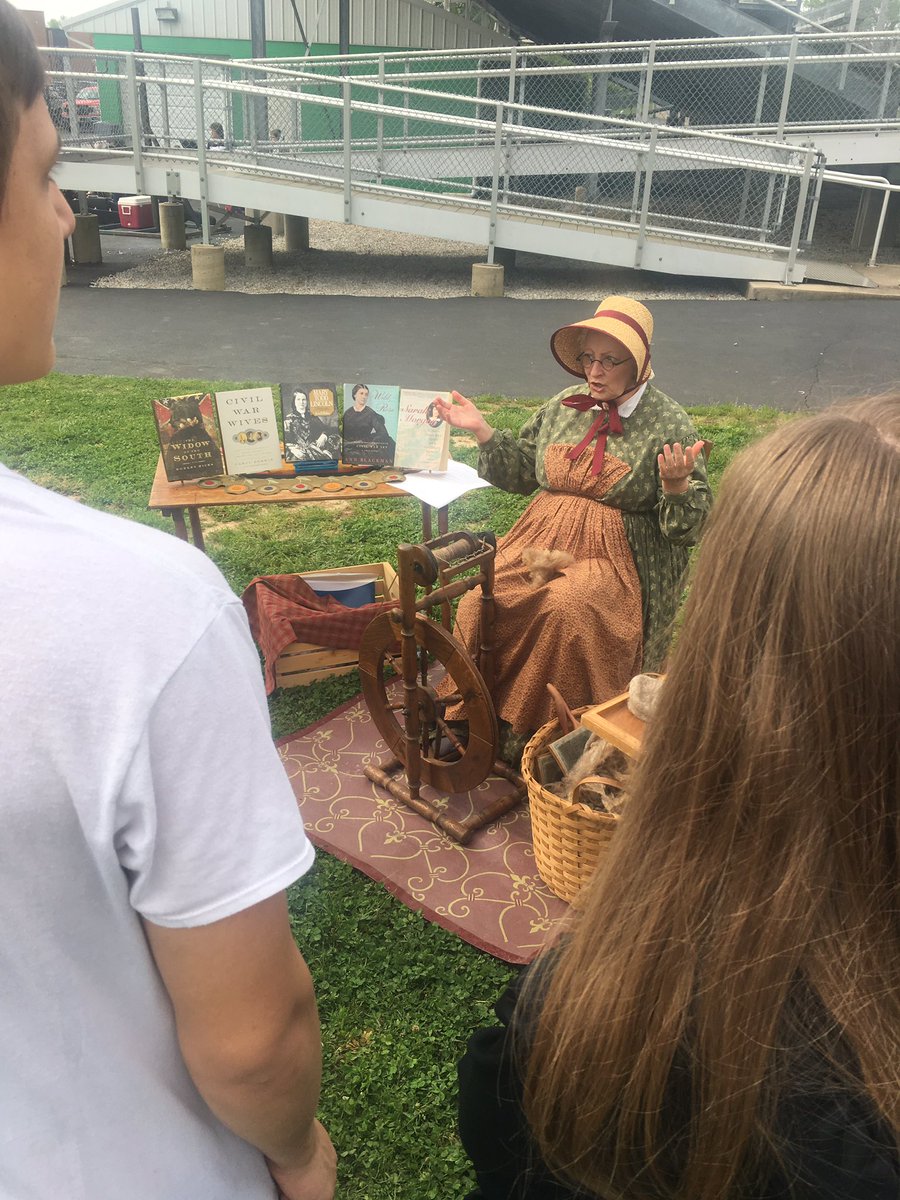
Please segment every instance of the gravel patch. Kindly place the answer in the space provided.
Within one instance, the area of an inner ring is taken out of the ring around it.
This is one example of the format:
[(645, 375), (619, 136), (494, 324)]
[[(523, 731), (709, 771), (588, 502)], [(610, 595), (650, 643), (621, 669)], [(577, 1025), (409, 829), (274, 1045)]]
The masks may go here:
[[(485, 247), (311, 219), (310, 224), (310, 251), (304, 253), (286, 252), (283, 238), (273, 237), (274, 271), (246, 268), (243, 261), (243, 235), (218, 235), (214, 240), (224, 244), (227, 289), (234, 292), (438, 298), (470, 296), (472, 263), (485, 261)], [(575, 299), (617, 293), (640, 299), (690, 298), (734, 300), (743, 298), (738, 282), (662, 275), (519, 252), (515, 269), (506, 271), (505, 296), (514, 299)], [(94, 287), (113, 288), (192, 289), (190, 249), (173, 252), (158, 251), (136, 266), (96, 280)]]

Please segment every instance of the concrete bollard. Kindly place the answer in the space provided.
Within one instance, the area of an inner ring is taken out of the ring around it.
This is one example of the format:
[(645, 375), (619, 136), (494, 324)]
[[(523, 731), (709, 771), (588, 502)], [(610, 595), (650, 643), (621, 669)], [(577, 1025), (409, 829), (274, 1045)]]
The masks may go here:
[(184, 250), (186, 246), (185, 217), (184, 207), (181, 201), (159, 203), (159, 222), (161, 245), (164, 250)]
[(74, 221), (74, 230), (72, 236), (72, 250), (74, 262), (78, 264), (96, 264), (102, 262), (101, 244), (98, 217), (94, 214), (75, 214)]
[(309, 218), (288, 214), (284, 215), (284, 225), (285, 247), (287, 251), (306, 251), (310, 249), (309, 228)]
[(477, 263), (472, 265), (472, 274), (471, 293), (473, 297), (502, 297), (504, 293), (504, 267), (499, 264)]
[(217, 291), (225, 291), (225, 257), (224, 246), (217, 246), (206, 244), (196, 244), (191, 247), (192, 276), (193, 286), (196, 290)]
[(247, 267), (256, 267), (272, 269), (273, 265), (272, 238), (272, 229), (265, 225), (245, 224), (244, 231), (244, 262)]
[(264, 219), (263, 224), (270, 228), (274, 237), (280, 237), (284, 236), (284, 215), (277, 213), (269, 213), (267, 217)]

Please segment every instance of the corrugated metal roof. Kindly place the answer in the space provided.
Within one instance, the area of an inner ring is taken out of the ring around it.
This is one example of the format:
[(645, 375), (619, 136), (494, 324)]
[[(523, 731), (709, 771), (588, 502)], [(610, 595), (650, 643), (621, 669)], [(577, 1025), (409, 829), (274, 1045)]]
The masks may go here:
[[(351, 40), (354, 45), (391, 48), (442, 49), (507, 44), (511, 40), (488, 25), (482, 25), (423, 0), (351, 0)], [(248, 40), (250, 35), (248, 0), (120, 0), (61, 22), (63, 29), (93, 33), (131, 35), (130, 9), (138, 7), (143, 35), (226, 40)], [(339, 38), (338, 0), (295, 0), (306, 37), (312, 43), (337, 45)], [(289, 0), (266, 0), (266, 31), (269, 42), (298, 42), (303, 40)], [(164, 4), (177, 10), (178, 21), (158, 21), (156, 9)]]

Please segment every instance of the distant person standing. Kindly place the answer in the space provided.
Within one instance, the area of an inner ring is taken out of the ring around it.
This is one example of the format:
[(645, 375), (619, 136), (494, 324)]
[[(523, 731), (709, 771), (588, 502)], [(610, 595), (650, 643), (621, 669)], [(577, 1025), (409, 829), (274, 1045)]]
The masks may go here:
[(209, 138), (207, 144), (207, 148), (220, 147), (224, 145), (224, 130), (221, 122), (211, 122), (209, 129)]

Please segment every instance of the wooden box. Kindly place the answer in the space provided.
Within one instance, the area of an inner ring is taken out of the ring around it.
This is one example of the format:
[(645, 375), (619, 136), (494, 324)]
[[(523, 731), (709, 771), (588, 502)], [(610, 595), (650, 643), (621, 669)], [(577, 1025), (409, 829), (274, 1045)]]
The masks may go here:
[[(305, 685), (333, 675), (344, 675), (357, 668), (358, 662), (357, 650), (327, 648), (311, 643), (294, 642), (285, 647), (275, 664), (276, 686), (283, 688)], [(385, 562), (301, 573), (302, 578), (311, 579), (324, 575), (348, 574), (365, 572), (376, 576), (375, 593), (376, 601), (399, 599), (399, 583), (397, 574), (392, 565)]]
[(599, 705), (591, 706), (581, 713), (581, 724), (594, 733), (600, 735), (630, 758), (636, 758), (639, 754), (645, 724), (628, 709), (628, 693), (626, 692)]

